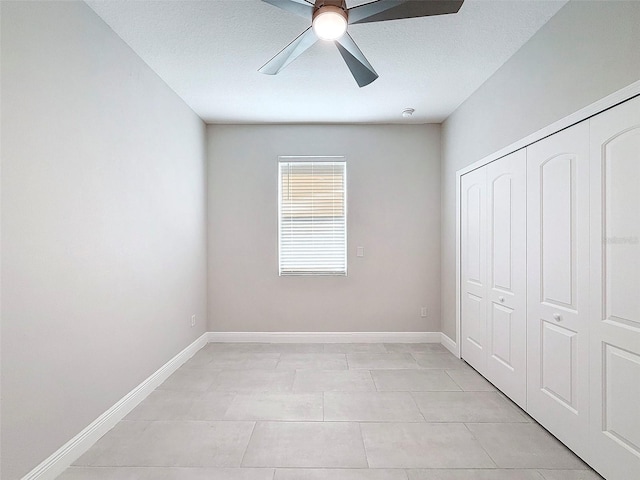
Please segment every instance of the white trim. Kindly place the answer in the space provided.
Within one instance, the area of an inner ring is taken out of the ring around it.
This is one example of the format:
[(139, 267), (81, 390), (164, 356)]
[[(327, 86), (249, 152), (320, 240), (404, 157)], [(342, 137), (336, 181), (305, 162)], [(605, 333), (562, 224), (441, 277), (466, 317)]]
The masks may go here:
[(456, 330), (455, 334), (456, 350), (458, 358), (461, 358), (461, 275), (461, 220), (461, 207), (462, 203), (461, 196), (462, 192), (461, 185), (461, 175), (457, 171), (456, 182), (456, 253), (456, 268), (455, 272), (456, 302)]
[(457, 343), (444, 333), (441, 333), (441, 338), (440, 343), (448, 350), (454, 355), (459, 358), (460, 358), (460, 356), (458, 350)]
[(99, 439), (112, 428), (130, 412), (156, 388), (207, 343), (208, 334), (204, 333), (197, 339), (136, 387), (69, 441), (25, 476), (21, 480), (53, 480), (93, 445)]
[(456, 340), (458, 356), (461, 357), (461, 318), (460, 314), (461, 306), (461, 277), (460, 273), (461, 265), (461, 231), (460, 227), (461, 217), (460, 213), (461, 177), (465, 174), (482, 167), (496, 160), (532, 144), (558, 132), (590, 118), (604, 111), (628, 100), (640, 94), (640, 80), (631, 84), (577, 111), (490, 155), (468, 166), (456, 171), (456, 298)]
[(230, 343), (238, 342), (251, 343), (441, 343), (441, 332), (209, 332), (209, 342)]

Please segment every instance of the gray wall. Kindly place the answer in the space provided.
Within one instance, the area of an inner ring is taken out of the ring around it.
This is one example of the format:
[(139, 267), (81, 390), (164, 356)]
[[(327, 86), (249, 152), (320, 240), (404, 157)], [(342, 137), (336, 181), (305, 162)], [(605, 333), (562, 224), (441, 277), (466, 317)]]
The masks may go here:
[[(213, 331), (439, 331), (439, 252), (440, 196), (439, 187), (440, 127), (433, 125), (407, 126), (296, 126), (278, 125), (274, 126), (212, 126), (208, 128), (209, 158), (209, 328)], [(346, 155), (348, 183), (348, 277), (278, 277), (277, 209), (277, 161), (279, 155)], [(429, 306), (428, 319), (420, 317), (420, 306)], [(356, 257), (356, 246), (364, 246), (364, 258)]]
[(456, 171), (479, 160), (488, 155), (640, 79), (640, 2), (605, 1), (571, 1), (556, 14), (547, 24), (443, 123), (442, 138), (442, 331), (455, 340), (455, 177)]
[[(23, 476), (206, 330), (206, 168), (205, 127), (197, 116), (82, 2), (2, 2), (2, 137), (2, 265), (2, 480), (13, 480)], [(191, 314), (199, 315), (196, 329), (189, 326)]]

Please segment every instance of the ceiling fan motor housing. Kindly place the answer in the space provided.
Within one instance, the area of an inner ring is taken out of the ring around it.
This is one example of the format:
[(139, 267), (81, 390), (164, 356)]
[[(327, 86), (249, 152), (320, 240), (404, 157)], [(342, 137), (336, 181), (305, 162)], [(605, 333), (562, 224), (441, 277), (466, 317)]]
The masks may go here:
[(323, 7), (330, 6), (337, 7), (341, 9), (346, 12), (348, 10), (346, 5), (346, 1), (344, 0), (316, 0), (314, 4), (315, 10), (317, 10)]
[(318, 15), (324, 14), (329, 12), (338, 14), (342, 16), (348, 24), (348, 11), (346, 7), (345, 2), (340, 0), (318, 0), (315, 5), (315, 7), (312, 20), (315, 20)]
[(341, 6), (325, 3), (318, 7), (320, 1), (318, 1), (313, 12), (312, 22), (313, 28), (319, 39), (334, 41), (345, 35), (348, 25), (348, 13), (346, 9)]

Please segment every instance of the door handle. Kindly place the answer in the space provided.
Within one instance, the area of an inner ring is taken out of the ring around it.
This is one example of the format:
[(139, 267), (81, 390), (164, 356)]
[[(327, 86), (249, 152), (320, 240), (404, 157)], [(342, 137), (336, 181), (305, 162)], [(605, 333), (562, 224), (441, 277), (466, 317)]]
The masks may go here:
[(502, 303), (504, 303), (505, 299), (505, 297), (504, 296), (500, 296), (499, 298), (498, 296), (498, 300)]
[(561, 315), (558, 313), (554, 313), (553, 316), (554, 320), (559, 321), (563, 320), (562, 319)]

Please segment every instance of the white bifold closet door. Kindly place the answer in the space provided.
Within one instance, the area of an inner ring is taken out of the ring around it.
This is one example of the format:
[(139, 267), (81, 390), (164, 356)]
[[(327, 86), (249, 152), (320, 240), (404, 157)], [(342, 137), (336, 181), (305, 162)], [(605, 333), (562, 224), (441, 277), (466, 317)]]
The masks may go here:
[(589, 422), (589, 344), (588, 339), (589, 291), (589, 123), (585, 121), (540, 141), (527, 148), (527, 174), (528, 330), (528, 371), (527, 412), (580, 456), (587, 458), (589, 450), (588, 436)]
[(524, 409), (526, 405), (526, 150), (520, 150), (467, 174), (462, 177), (462, 352), (463, 358)]
[(590, 318), (591, 418), (591, 464), (609, 480), (640, 479), (640, 96), (591, 118), (590, 152), (591, 156), (591, 314)]
[(487, 299), (487, 245), (486, 210), (487, 196), (486, 192), (487, 174), (487, 169), (484, 167), (468, 173), (462, 177), (461, 207), (461, 234), (462, 238), (461, 247), (461, 310), (462, 322), (461, 329), (462, 347), (462, 357), (479, 372), (486, 376)]
[(487, 260), (488, 272), (487, 355), (486, 375), (489, 380), (522, 408), (526, 408), (526, 206), (526, 151), (522, 149), (487, 165), (487, 190), (488, 256)]

